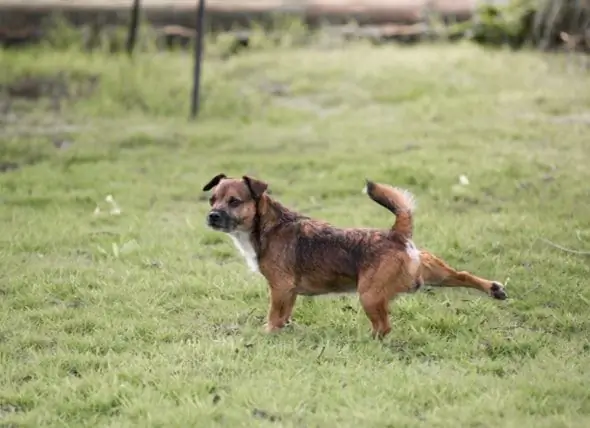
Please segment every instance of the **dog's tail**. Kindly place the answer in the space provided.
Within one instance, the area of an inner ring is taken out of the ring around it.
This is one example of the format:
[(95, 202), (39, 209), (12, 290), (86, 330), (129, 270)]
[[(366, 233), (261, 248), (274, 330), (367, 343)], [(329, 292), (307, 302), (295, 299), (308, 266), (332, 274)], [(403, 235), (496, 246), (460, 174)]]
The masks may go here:
[(371, 199), (391, 212), (396, 216), (396, 221), (392, 227), (392, 231), (397, 233), (406, 239), (411, 239), (413, 231), (413, 213), (415, 206), (414, 196), (409, 191), (383, 184), (375, 183), (367, 179), (363, 192), (368, 194)]

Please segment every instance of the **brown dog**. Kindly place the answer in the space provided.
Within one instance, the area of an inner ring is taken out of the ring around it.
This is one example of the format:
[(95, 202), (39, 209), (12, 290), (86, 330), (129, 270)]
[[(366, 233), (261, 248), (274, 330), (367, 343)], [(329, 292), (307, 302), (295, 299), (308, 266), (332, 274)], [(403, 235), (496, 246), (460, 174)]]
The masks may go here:
[(413, 198), (409, 192), (367, 180), (364, 190), (371, 199), (396, 215), (396, 221), (390, 230), (361, 228), (349, 229), (336, 228), (325, 222), (306, 217), (283, 206), (266, 192), (268, 185), (262, 181), (246, 176), (241, 179), (228, 178), (225, 174), (219, 174), (203, 187), (203, 191), (214, 190), (210, 200), (211, 209), (207, 216), (207, 223), (212, 229), (228, 233), (252, 270), (260, 272), (267, 280), (270, 290), (270, 305), (266, 330), (270, 332), (280, 329), (289, 321), (297, 295), (313, 296), (332, 293), (358, 292), (362, 306), (371, 322), (373, 335), (381, 338), (390, 332), (388, 304), (399, 293), (415, 291), (424, 283), (440, 286), (476, 288), (498, 299), (506, 299), (502, 284), (476, 277), (467, 272), (457, 272), (428, 252), (418, 250), (411, 241)]

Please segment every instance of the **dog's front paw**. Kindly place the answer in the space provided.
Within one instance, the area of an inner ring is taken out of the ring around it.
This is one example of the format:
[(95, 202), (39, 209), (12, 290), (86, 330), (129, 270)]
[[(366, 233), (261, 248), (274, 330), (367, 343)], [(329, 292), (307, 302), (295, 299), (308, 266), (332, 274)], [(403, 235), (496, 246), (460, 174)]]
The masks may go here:
[(280, 326), (274, 325), (270, 323), (266, 323), (264, 326), (264, 332), (267, 333), (273, 333), (277, 332), (282, 329), (283, 326)]
[(490, 289), (490, 293), (491, 297), (492, 297), (499, 300), (504, 300), (508, 297), (503, 285), (501, 283), (493, 281)]

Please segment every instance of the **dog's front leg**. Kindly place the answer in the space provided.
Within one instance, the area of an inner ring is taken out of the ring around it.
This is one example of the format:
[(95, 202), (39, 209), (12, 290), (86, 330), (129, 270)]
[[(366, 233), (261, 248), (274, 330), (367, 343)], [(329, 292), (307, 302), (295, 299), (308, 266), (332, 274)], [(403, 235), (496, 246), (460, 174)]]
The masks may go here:
[(285, 303), (283, 307), (282, 318), (285, 325), (287, 325), (291, 323), (291, 317), (295, 302), (297, 298), (297, 294), (295, 292), (291, 292), (289, 295), (288, 299)]
[(288, 287), (282, 287), (274, 284), (270, 286), (270, 304), (267, 319), (267, 323), (264, 330), (269, 333), (282, 329), (288, 322), (292, 312), (296, 299), (296, 293)]

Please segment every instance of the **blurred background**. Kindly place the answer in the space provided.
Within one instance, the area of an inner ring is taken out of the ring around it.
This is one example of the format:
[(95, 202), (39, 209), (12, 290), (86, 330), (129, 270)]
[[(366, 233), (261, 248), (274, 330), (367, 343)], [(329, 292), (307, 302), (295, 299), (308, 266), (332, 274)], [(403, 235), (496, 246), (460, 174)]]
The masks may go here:
[[(588, 4), (586, 0), (321, 0), (247, 0), (243, 1), (211, 0), (207, 3), (206, 32), (230, 32), (238, 45), (247, 45), (252, 28), (284, 30), (285, 21), (295, 22), (309, 30), (328, 25), (337, 36), (368, 38), (377, 43), (389, 40), (410, 41), (445, 38), (454, 39), (465, 38), (488, 44), (507, 44), (516, 48), (528, 42), (543, 49), (549, 49), (564, 45), (565, 50), (587, 50)], [(195, 35), (197, 1), (188, 0), (67, 0), (36, 0), (32, 1), (4, 0), (0, 3), (0, 40), (5, 47), (45, 41), (56, 47), (67, 42), (65, 34), (61, 34), (61, 41), (55, 32), (55, 21), (73, 26), (83, 34), (81, 42), (86, 49), (94, 49), (100, 40), (106, 39), (114, 50), (122, 43), (114, 33), (129, 33), (133, 25), (134, 8), (140, 10), (141, 20), (150, 28), (144, 28), (143, 43), (154, 37), (167, 46), (176, 42), (183, 45), (189, 42)]]

